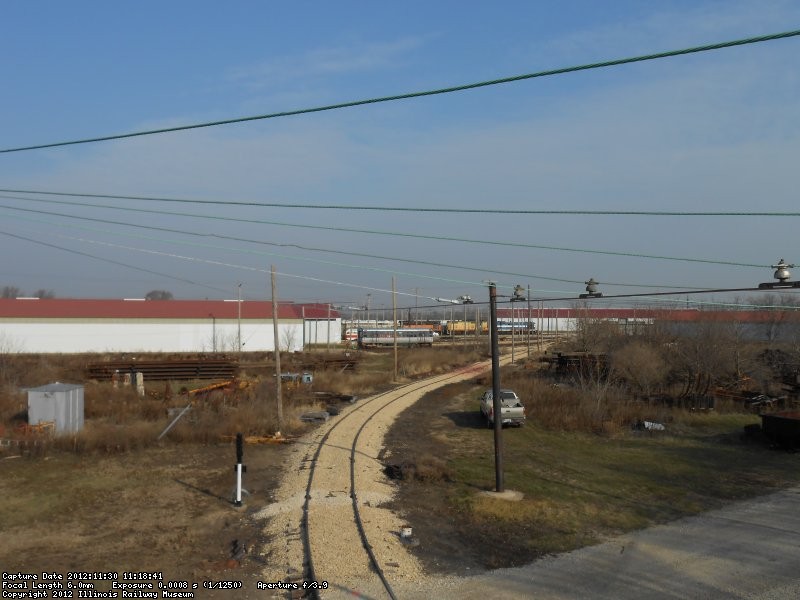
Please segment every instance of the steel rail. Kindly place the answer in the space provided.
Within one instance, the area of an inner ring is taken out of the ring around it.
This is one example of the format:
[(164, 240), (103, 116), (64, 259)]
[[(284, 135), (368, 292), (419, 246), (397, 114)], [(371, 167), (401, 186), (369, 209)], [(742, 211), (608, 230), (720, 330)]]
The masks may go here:
[[(393, 393), (404, 392), (399, 396), (385, 403), (372, 413), (361, 426), (354, 437), (351, 447), (350, 465), (351, 495), (355, 523), (361, 539), (363, 548), (367, 555), (371, 566), (378, 576), (391, 599), (398, 600), (373, 551), (365, 530), (358, 505), (355, 484), (355, 457), (358, 440), (365, 426), (380, 412), (392, 404), (404, 398), (410, 393), (461, 376), (481, 363), (476, 363), (468, 367), (462, 368), (449, 375), (437, 376), (434, 381), (413, 382), (399, 386), (371, 397), (355, 409), (342, 416), (337, 422), (332, 425), (319, 441), (311, 462), (303, 509), (301, 524), (303, 531), (303, 541), (305, 560), (305, 573), (307, 581), (317, 581), (311, 546), (309, 516), (312, 497), (311, 492), (318, 459), (324, 446), (333, 431), (347, 419), (365, 407), (378, 401)], [(310, 589), (313, 598), (319, 600), (319, 589)]]

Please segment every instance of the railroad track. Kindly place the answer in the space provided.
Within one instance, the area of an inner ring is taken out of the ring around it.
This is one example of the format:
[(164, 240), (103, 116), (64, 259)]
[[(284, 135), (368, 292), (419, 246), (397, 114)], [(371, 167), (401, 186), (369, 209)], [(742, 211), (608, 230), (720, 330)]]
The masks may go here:
[[(453, 373), (403, 385), (390, 391), (367, 398), (332, 422), (306, 451), (307, 479), (300, 526), (303, 559), (302, 582), (318, 582), (319, 587), (307, 589), (307, 596), (319, 599), (359, 597), (357, 589), (370, 588), (370, 598), (396, 598), (390, 582), (394, 577), (408, 577), (398, 557), (406, 554), (399, 537), (400, 523), (386, 526), (387, 511), (377, 506), (392, 496), (392, 486), (382, 473), (382, 465), (378, 458), (382, 450), (383, 430), (374, 418), (381, 412), (396, 415), (430, 391), (447, 384), (471, 378), (491, 368), (488, 361), (460, 369)], [(383, 596), (374, 595), (377, 588)], [(300, 569), (295, 579), (300, 582)]]

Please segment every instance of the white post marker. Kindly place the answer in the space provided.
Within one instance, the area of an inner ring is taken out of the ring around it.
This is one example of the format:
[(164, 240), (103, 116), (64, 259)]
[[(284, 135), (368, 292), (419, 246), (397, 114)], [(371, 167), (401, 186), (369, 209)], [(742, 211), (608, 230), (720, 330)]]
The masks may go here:
[(241, 433), (237, 433), (236, 438), (236, 444), (237, 462), (235, 467), (236, 477), (236, 484), (234, 505), (238, 507), (242, 507), (242, 475), (246, 470), (246, 466), (242, 464), (243, 454), (243, 437)]

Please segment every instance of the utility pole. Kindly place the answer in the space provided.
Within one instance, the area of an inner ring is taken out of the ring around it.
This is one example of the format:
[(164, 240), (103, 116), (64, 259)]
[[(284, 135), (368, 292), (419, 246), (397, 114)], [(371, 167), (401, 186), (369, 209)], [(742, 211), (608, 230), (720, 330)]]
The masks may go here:
[(283, 421), (282, 390), (279, 339), (278, 314), (278, 303), (276, 283), (276, 274), (274, 264), (271, 268), (272, 313), (273, 319), (274, 351), (276, 367), (276, 391), (277, 413), (278, 431), (280, 431)]
[(462, 338), (464, 345), (466, 345), (467, 337), (467, 302), (468, 301), (464, 300), (464, 314), (463, 325)]
[(242, 284), (240, 282), (237, 286), (237, 330), (238, 352), (241, 353), (242, 351), (241, 324), (241, 288)]
[(212, 349), (215, 354), (217, 351), (217, 345), (216, 340), (217, 342), (216, 331), (216, 317), (211, 312), (209, 316), (210, 316), (212, 320)]
[(528, 283), (527, 290), (527, 356), (528, 360), (530, 359), (531, 347), (531, 316), (530, 293), (530, 286)]
[(515, 358), (515, 336), (516, 320), (515, 307), (516, 303), (525, 300), (524, 289), (521, 285), (516, 285), (511, 300), (512, 305), (511, 306), (512, 323), (511, 327), (512, 337), (512, 363), (514, 363)]
[(393, 342), (394, 365), (393, 374), (393, 381), (397, 382), (398, 376), (398, 355), (397, 332), (397, 310), (396, 287), (395, 277), (393, 275), (392, 280), (392, 308), (393, 330), (394, 339)]
[(540, 300), (538, 304), (537, 317), (537, 350), (540, 351), (542, 350), (542, 330), (544, 321), (543, 316), (543, 301)]
[(330, 352), (331, 334), (331, 306), (330, 301), (327, 306), (327, 335), (326, 352)]
[(480, 309), (476, 304), (475, 311), (475, 337), (474, 344), (477, 349), (479, 345), (480, 338), (479, 338), (481, 326), (482, 324), (480, 318)]
[(490, 307), (491, 356), (492, 370), (492, 383), (493, 403), (495, 458), (496, 484), (496, 492), (500, 493), (504, 491), (503, 472), (502, 420), (502, 407), (500, 395), (499, 345), (497, 331), (496, 286), (492, 281), (489, 285)]
[[(457, 302), (464, 305), (464, 315), (462, 335), (462, 341), (465, 346), (468, 339), (466, 339), (467, 331), (467, 304), (471, 304), (474, 302), (469, 295), (462, 295), (458, 297)], [(451, 306), (451, 320), (455, 321), (454, 320), (453, 315), (453, 310)], [(455, 333), (455, 330), (452, 332)]]
[(511, 348), (512, 346), (511, 355), (511, 363), (514, 364), (515, 362), (515, 304), (511, 303)]

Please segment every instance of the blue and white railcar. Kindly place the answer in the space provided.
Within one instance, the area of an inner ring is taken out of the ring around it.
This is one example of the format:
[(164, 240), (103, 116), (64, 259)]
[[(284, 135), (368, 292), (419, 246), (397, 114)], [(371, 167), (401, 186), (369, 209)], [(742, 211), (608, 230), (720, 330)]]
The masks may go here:
[[(392, 347), (395, 342), (395, 333), (394, 329), (384, 328), (378, 329), (359, 329), (358, 334), (358, 344), (360, 348), (379, 347)], [(432, 346), (434, 340), (433, 331), (422, 329), (397, 329), (397, 346)]]

